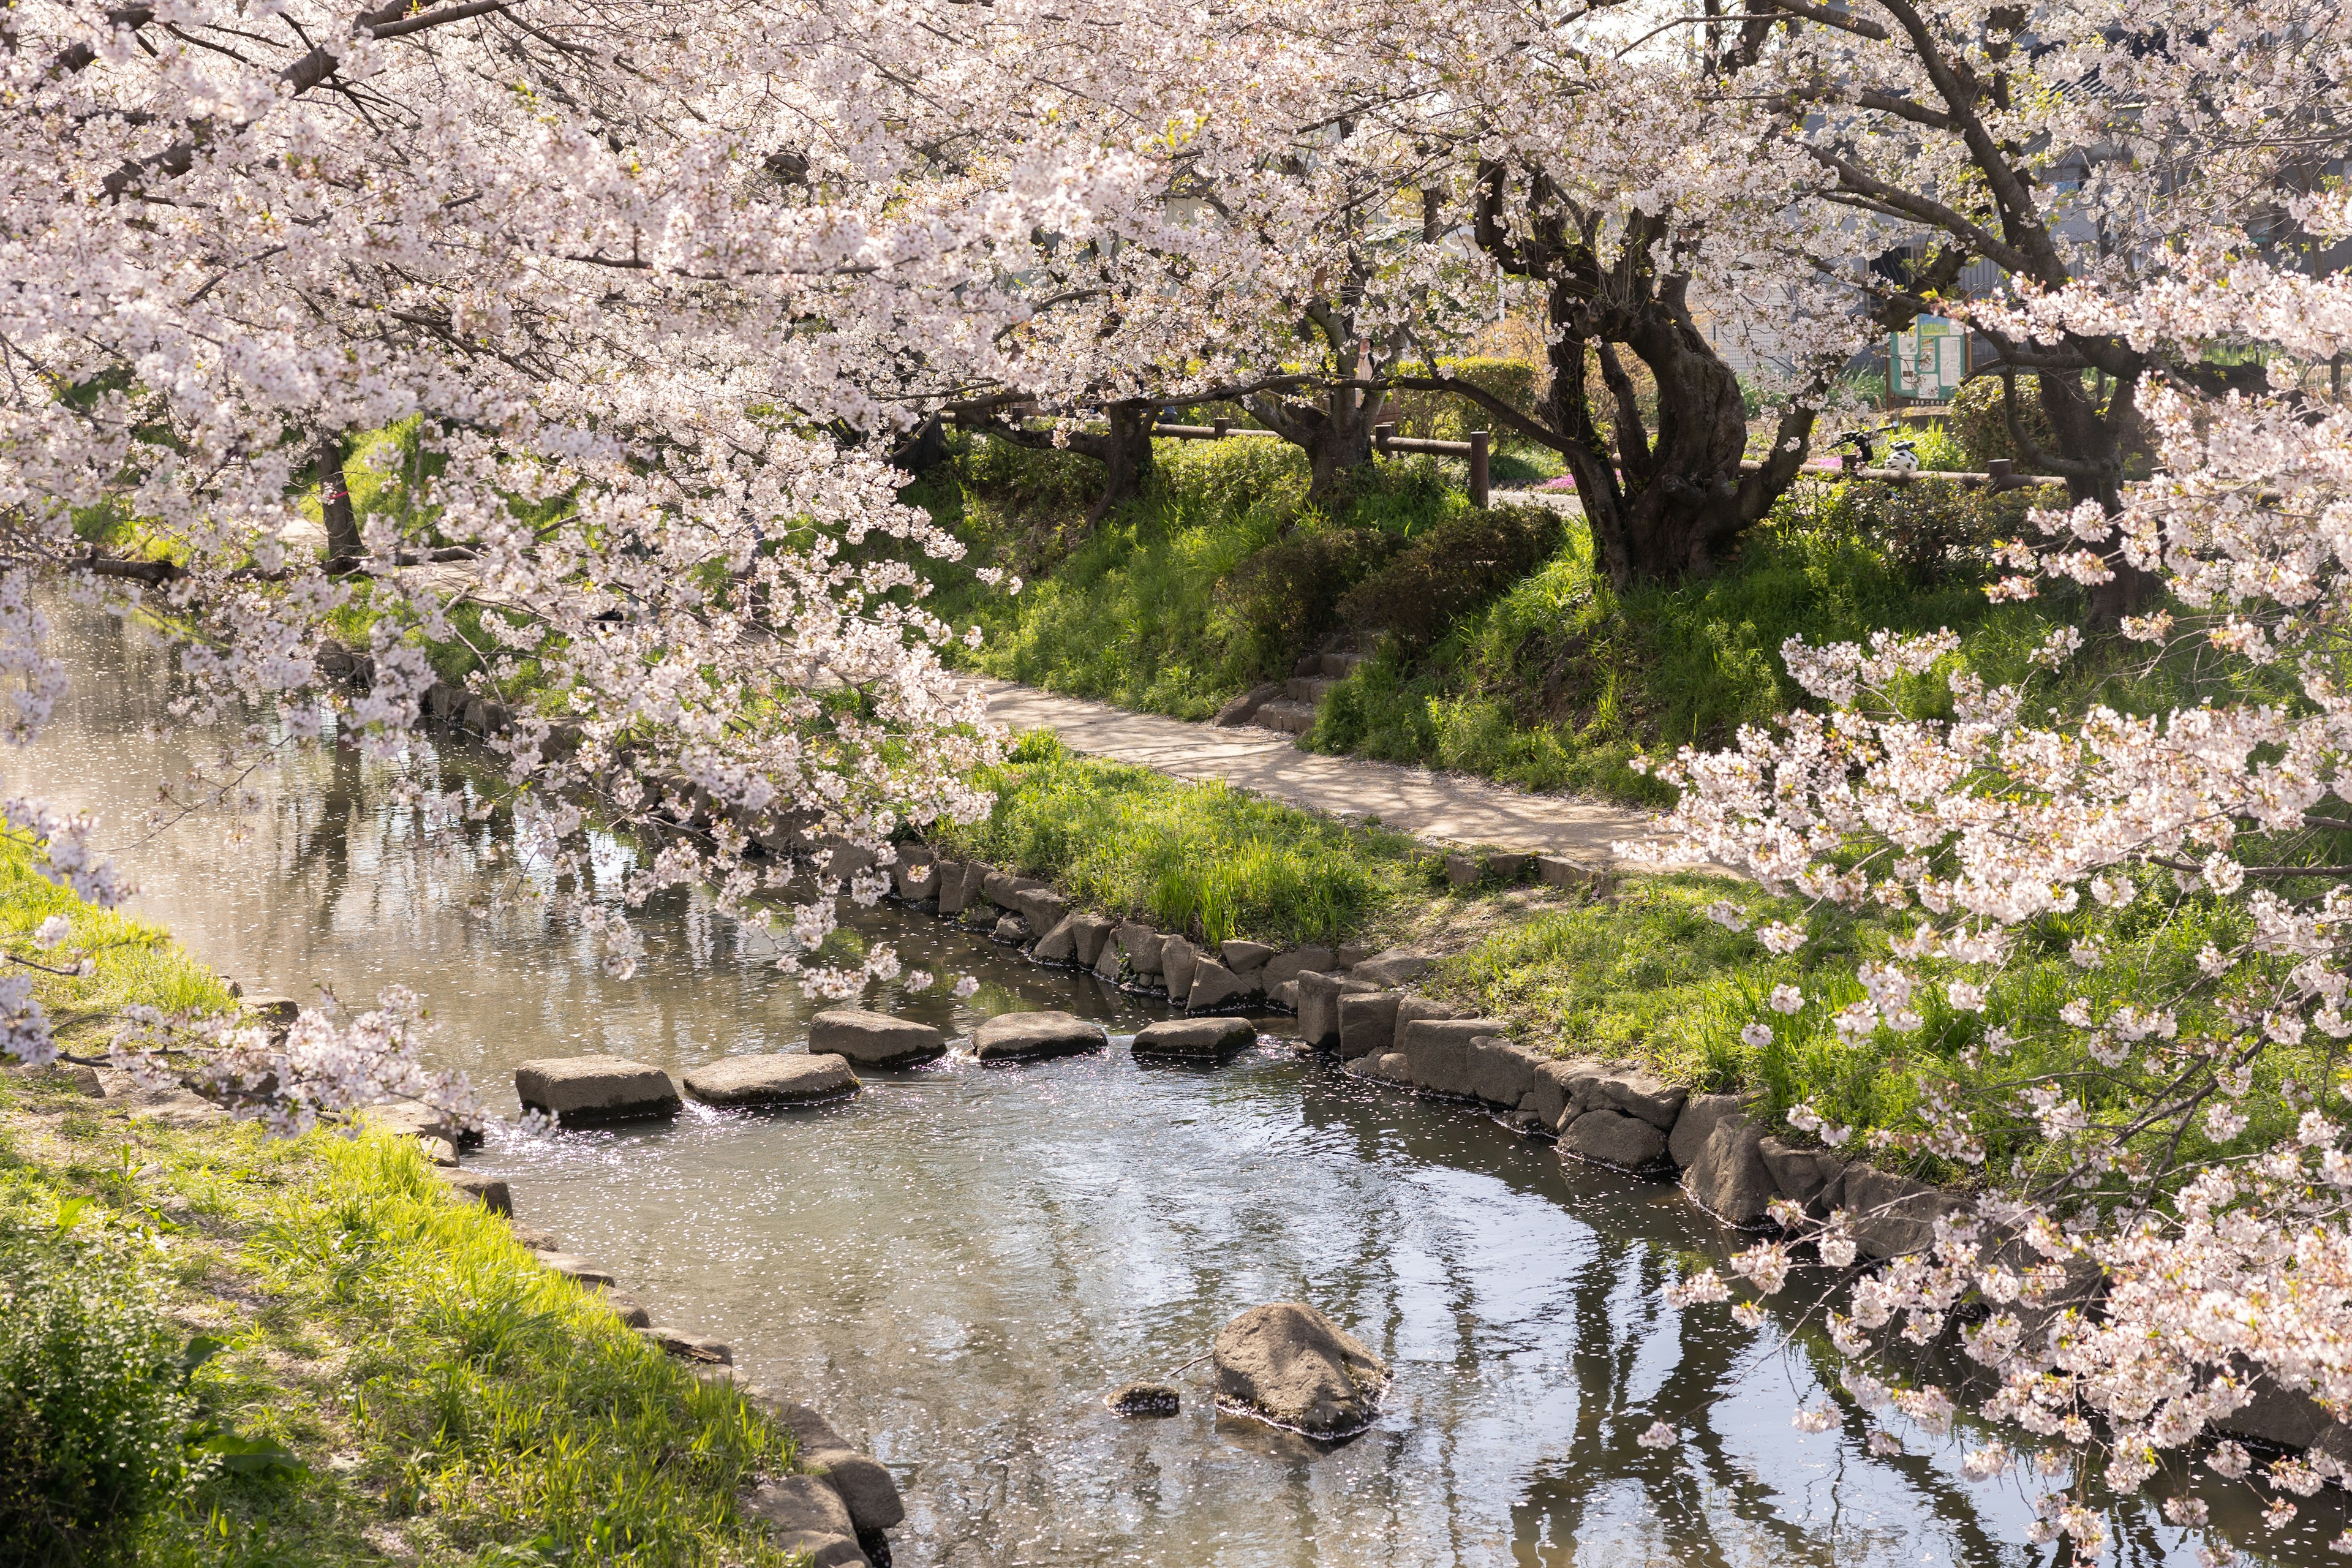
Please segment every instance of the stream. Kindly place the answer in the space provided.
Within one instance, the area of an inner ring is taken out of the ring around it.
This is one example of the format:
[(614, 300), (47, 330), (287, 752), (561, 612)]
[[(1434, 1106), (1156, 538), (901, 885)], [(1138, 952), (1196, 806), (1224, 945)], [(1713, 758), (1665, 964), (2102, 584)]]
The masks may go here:
[[(1128, 1053), (984, 1069), (960, 1054), (929, 1069), (873, 1075), (856, 1100), (777, 1115), (688, 1110), (674, 1122), (528, 1138), (499, 1131), (467, 1164), (509, 1179), (518, 1216), (606, 1267), (666, 1324), (727, 1340), (744, 1375), (812, 1405), (896, 1472), (909, 1514), (892, 1540), (901, 1566), (1115, 1564), (1276, 1568), (1370, 1564), (2042, 1564), (2022, 1483), (1962, 1478), (1961, 1444), (1889, 1419), (1905, 1452), (1874, 1456), (1861, 1412), (1816, 1436), (1789, 1425), (1833, 1361), (1797, 1289), (1764, 1331), (1738, 1329), (1722, 1309), (1669, 1310), (1658, 1290), (1687, 1261), (1722, 1260), (1735, 1243), (1671, 1188), (1574, 1165), (1467, 1108), (1372, 1089), (1305, 1051), (1270, 1017), (1256, 1047), (1218, 1069), (1139, 1066)], [(588, 936), (534, 900), (478, 914), (467, 904), (509, 877), (494, 817), (458, 849), (428, 846), (392, 795), (402, 770), (446, 787), (482, 766), (466, 745), (418, 746), (399, 768), (314, 750), (262, 780), (242, 838), (212, 816), (149, 835), (138, 824), (191, 752), (147, 732), (163, 712), (169, 658), (121, 626), (57, 609), (76, 688), (37, 747), (7, 756), (5, 787), (99, 812), (105, 841), (142, 888), (134, 905), (247, 989), (363, 1005), (392, 983), (422, 993), (436, 1016), (435, 1058), (472, 1074), (496, 1111), (513, 1112), (512, 1067), (530, 1058), (611, 1051), (678, 1073), (725, 1053), (798, 1048), (814, 1009), (750, 933), (694, 896), (661, 899), (638, 916), (647, 952), (634, 980), (607, 979)], [(1184, 1370), (1181, 1416), (1122, 1421), (1101, 1403), (1112, 1386), (1193, 1363), (1234, 1312), (1291, 1298), (1314, 1303), (1390, 1360), (1397, 1379), (1376, 1426), (1333, 1448), (1213, 1411), (1205, 1363)], [(916, 966), (979, 978), (967, 1001), (876, 985), (863, 1004), (963, 1032), (1009, 1008), (1063, 1007), (1127, 1036), (1167, 1009), (889, 903), (845, 919)], [(2267, 1561), (2319, 1563), (2346, 1518), (2342, 1493), (2324, 1493), (2280, 1536), (2252, 1530), (2253, 1496), (2198, 1468), (2195, 1490)], [(2193, 1563), (2195, 1545), (2159, 1516), (2156, 1497), (2191, 1483), (2180, 1464), (2139, 1496), (2108, 1498), (2111, 1563)], [(1633, 1443), (1654, 1414), (1676, 1422), (1687, 1441), (1663, 1454)], [(631, 852), (605, 844), (598, 877), (609, 898)]]

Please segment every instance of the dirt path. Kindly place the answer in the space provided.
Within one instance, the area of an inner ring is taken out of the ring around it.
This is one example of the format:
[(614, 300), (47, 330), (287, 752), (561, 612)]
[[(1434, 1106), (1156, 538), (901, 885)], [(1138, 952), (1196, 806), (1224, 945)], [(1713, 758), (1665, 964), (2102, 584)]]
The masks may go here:
[(1050, 728), (1075, 750), (1191, 779), (1219, 779), (1294, 805), (1335, 815), (1367, 815), (1423, 839), (1559, 854), (1593, 864), (1613, 862), (1615, 842), (1646, 836), (1647, 813), (1592, 801), (1522, 793), (1460, 775), (1352, 758), (1325, 756), (1298, 750), (1288, 736), (1250, 728), (1227, 729), (1118, 710), (1099, 702), (1064, 697), (1007, 681), (977, 678), (992, 719), (1016, 730)]

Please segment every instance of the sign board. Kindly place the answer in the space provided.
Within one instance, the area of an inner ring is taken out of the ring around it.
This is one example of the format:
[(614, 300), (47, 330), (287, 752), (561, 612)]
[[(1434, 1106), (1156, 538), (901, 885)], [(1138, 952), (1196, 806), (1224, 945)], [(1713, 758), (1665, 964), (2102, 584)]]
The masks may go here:
[(1966, 374), (1965, 328), (1949, 319), (1924, 314), (1917, 316), (1911, 331), (1892, 334), (1889, 346), (1890, 394), (1896, 397), (1932, 402), (1948, 402), (1956, 395)]

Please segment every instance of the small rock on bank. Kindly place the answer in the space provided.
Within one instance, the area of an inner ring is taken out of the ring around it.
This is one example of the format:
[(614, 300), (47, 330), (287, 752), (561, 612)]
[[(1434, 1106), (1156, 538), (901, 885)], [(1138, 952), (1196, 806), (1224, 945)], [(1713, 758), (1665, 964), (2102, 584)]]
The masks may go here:
[(833, 1054), (788, 1053), (734, 1056), (694, 1068), (683, 1076), (686, 1089), (704, 1103), (723, 1107), (791, 1105), (837, 1099), (856, 1093), (861, 1086), (843, 1057)]
[(818, 1013), (810, 1020), (809, 1053), (835, 1055), (860, 1068), (889, 1068), (911, 1066), (935, 1059), (946, 1053), (946, 1038), (940, 1030), (927, 1025), (862, 1009), (835, 1009)]
[(1003, 1014), (982, 1024), (973, 1035), (974, 1054), (982, 1061), (1034, 1060), (1099, 1050), (1108, 1044), (1108, 1033), (1102, 1026), (1056, 1010)]
[(1217, 1334), (1213, 1353), (1218, 1399), (1224, 1405), (1316, 1437), (1333, 1438), (1357, 1431), (1370, 1423), (1390, 1376), (1386, 1363), (1315, 1309), (1303, 1303), (1280, 1302), (1255, 1308), (1235, 1317)]
[(570, 1126), (675, 1114), (683, 1103), (667, 1076), (658, 1068), (606, 1054), (562, 1058), (542, 1058), (523, 1063), (515, 1071), (516, 1090), (525, 1109), (552, 1114), (561, 1124)]
[(1160, 1020), (1146, 1026), (1134, 1037), (1130, 1048), (1134, 1056), (1215, 1060), (1251, 1047), (1256, 1040), (1256, 1027), (1245, 1019), (1235, 1017), (1212, 1017), (1208, 1018)]

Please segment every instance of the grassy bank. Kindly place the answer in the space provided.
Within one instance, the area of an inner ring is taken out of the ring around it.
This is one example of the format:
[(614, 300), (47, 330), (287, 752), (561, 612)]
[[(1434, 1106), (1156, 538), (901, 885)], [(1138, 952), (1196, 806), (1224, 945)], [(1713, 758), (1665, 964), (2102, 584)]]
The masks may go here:
[[(0, 1072), (0, 1538), (11, 1563), (301, 1567), (375, 1560), (482, 1563), (766, 1563), (784, 1561), (735, 1508), (747, 1479), (792, 1468), (791, 1439), (729, 1388), (704, 1384), (627, 1329), (589, 1292), (540, 1268), (499, 1217), (450, 1196), (408, 1142), (383, 1135), (274, 1142), (237, 1125), (168, 1129), (75, 1091), (66, 1079)], [(101, 1049), (122, 1005), (226, 1005), (222, 984), (152, 925), (92, 910), (31, 874), (21, 848), (0, 853), (0, 939), (21, 954), (40, 921), (62, 912), (97, 963), (91, 977), (39, 977), (39, 998), (79, 1049)]]
[(1285, 942), (1350, 941), (1439, 881), (1430, 854), (1403, 835), (1307, 813), (1214, 783), (1185, 783), (1146, 769), (1078, 757), (1047, 731), (1020, 736), (1002, 767), (982, 772), (977, 782), (996, 792), (996, 807), (984, 822), (944, 835), (943, 847), (1045, 879), (1090, 906), (1214, 942), (1236, 936)]

